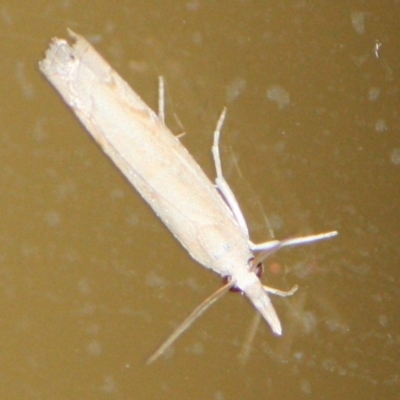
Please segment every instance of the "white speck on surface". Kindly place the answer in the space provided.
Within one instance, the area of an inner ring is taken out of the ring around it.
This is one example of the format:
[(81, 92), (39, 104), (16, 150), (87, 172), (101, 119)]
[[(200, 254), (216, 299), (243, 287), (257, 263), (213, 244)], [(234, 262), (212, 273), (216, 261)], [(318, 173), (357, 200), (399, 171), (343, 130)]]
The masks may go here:
[(369, 101), (375, 101), (379, 98), (381, 93), (381, 89), (377, 87), (371, 87), (368, 92), (368, 97)]
[(333, 372), (337, 370), (337, 361), (334, 359), (325, 359), (322, 363), (323, 370), (324, 369), (328, 371)]
[(310, 381), (306, 379), (303, 379), (300, 384), (300, 385), (302, 392), (308, 395), (312, 394), (312, 390)]
[(225, 397), (221, 391), (217, 391), (216, 393), (215, 391), (214, 398), (216, 400), (225, 400)]
[(268, 216), (268, 218), (270, 225), (274, 231), (278, 231), (284, 228), (284, 221), (282, 217), (281, 217), (277, 214), (273, 213)]
[(97, 335), (100, 333), (101, 329), (100, 325), (96, 323), (89, 323), (84, 329), (85, 333), (89, 334), (90, 335)]
[(247, 81), (243, 78), (236, 78), (227, 86), (226, 93), (226, 99), (227, 103), (231, 103), (232, 102), (244, 92), (247, 86)]
[(49, 211), (45, 216), (45, 220), (48, 225), (52, 227), (56, 227), (59, 226), (61, 221), (61, 217), (59, 213), (55, 211)]
[(286, 107), (290, 104), (290, 95), (282, 86), (278, 85), (271, 85), (267, 90), (267, 98), (272, 101), (276, 103), (278, 105), (279, 109), (282, 109)]
[(158, 288), (167, 286), (167, 282), (166, 279), (165, 279), (155, 271), (153, 270), (152, 270), (148, 272), (146, 276), (146, 283), (148, 286)]
[(113, 393), (117, 392), (118, 387), (114, 377), (108, 375), (104, 377), (104, 382), (101, 388), (103, 392), (109, 393)]
[(329, 331), (333, 332), (337, 332), (343, 334), (344, 334), (348, 333), (350, 329), (349, 326), (344, 323), (343, 322), (336, 319), (334, 319), (328, 318), (325, 322), (325, 324)]
[(187, 10), (192, 12), (197, 11), (199, 10), (201, 5), (199, 0), (191, 0), (186, 3), (186, 6), (185, 6)]
[(139, 218), (137, 214), (132, 212), (132, 213), (127, 216), (126, 219), (126, 223), (131, 227), (135, 227), (139, 225)]
[(375, 40), (374, 49), (374, 53), (376, 58), (379, 58), (379, 53), (381, 46), (382, 48), (382, 44), (379, 40)]
[(399, 165), (400, 163), (400, 148), (394, 148), (391, 153), (391, 154), (390, 158), (392, 163), (395, 165)]
[(91, 294), (92, 292), (91, 286), (88, 279), (87, 278), (83, 278), (79, 280), (78, 285), (78, 289), (79, 293), (86, 296)]
[(379, 318), (379, 322), (382, 327), (386, 327), (388, 324), (388, 317), (385, 315), (380, 315)]
[(2, 7), (0, 11), (1, 19), (4, 24), (8, 26), (10, 26), (14, 24), (14, 20), (10, 13), (9, 12), (6, 7)]
[(101, 355), (103, 349), (101, 344), (97, 339), (90, 341), (87, 347), (87, 351), (91, 356), (95, 356), (97, 357)]
[(198, 31), (194, 33), (192, 37), (192, 42), (196, 45), (201, 46), (203, 43), (203, 36), (201, 32)]
[(388, 130), (388, 127), (386, 121), (384, 119), (380, 119), (376, 121), (375, 126), (375, 130), (378, 132), (384, 132)]
[(351, 14), (351, 22), (353, 27), (357, 33), (361, 35), (365, 33), (365, 17), (366, 13), (361, 11), (353, 11)]

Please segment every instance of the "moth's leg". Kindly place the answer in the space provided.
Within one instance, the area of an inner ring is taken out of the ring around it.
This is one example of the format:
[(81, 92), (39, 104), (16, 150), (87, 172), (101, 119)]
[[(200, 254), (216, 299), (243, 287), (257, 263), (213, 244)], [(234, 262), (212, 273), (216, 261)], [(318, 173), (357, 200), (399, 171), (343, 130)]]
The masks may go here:
[[(333, 237), (337, 235), (337, 231), (333, 231), (324, 233), (296, 238), (283, 240), (284, 241), (271, 241), (255, 245), (249, 241), (251, 245), (250, 247), (252, 251), (260, 251), (256, 256), (252, 262), (252, 270), (254, 271), (257, 265), (262, 262), (270, 255), (281, 248), (286, 246), (301, 245), (311, 243), (316, 241), (328, 239)], [(263, 286), (266, 291), (270, 293), (284, 297), (292, 295), (297, 291), (298, 287), (296, 284), (291, 290), (287, 291), (283, 291), (273, 288), (267, 286)]]
[[(158, 116), (161, 121), (165, 126), (165, 81), (163, 76), (159, 76), (158, 81)], [(186, 132), (184, 131), (183, 126), (177, 115), (173, 112), (173, 116), (180, 128), (182, 128), (180, 133), (174, 136), (179, 139), (184, 136), (185, 136)]]
[[(250, 247), (252, 251), (260, 251), (260, 252), (253, 261), (253, 266), (256, 266), (272, 253), (283, 247), (290, 246), (307, 244), (310, 243), (331, 238), (338, 234), (337, 230), (324, 233), (318, 234), (305, 236), (297, 238), (288, 239), (281, 241), (271, 241), (255, 245), (251, 243)], [(290, 291), (283, 291), (263, 285), (263, 288), (268, 292), (282, 297), (291, 296), (297, 291), (298, 287), (296, 284)]]
[(220, 134), (222, 127), (226, 114), (226, 108), (224, 108), (218, 120), (216, 128), (214, 132), (214, 139), (212, 148), (212, 152), (214, 160), (216, 171), (216, 178), (215, 182), (217, 187), (231, 210), (241, 229), (248, 238), (249, 236), (248, 228), (245, 219), (238, 203), (231, 189), (226, 181), (223, 176), (219, 148), (219, 142)]
[(159, 76), (158, 79), (158, 115), (161, 121), (165, 124), (165, 84), (163, 76)]
[(279, 242), (278, 241), (279, 245), (277, 247), (277, 241), (270, 241), (258, 244), (253, 244), (255, 243), (249, 242), (251, 251), (269, 251), (272, 247), (275, 251), (279, 248), (291, 246), (302, 245), (315, 242), (317, 241), (329, 239), (337, 235), (339, 233), (336, 231), (331, 231), (319, 234), (311, 235), (295, 238), (286, 239)]
[(291, 296), (298, 290), (298, 285), (294, 285), (291, 290), (285, 291), (279, 290), (275, 288), (272, 288), (268, 286), (263, 285), (264, 290), (269, 293), (282, 297), (286, 297)]
[(248, 241), (250, 249), (254, 252), (266, 252), (270, 253), (274, 252), (278, 250), (282, 247), (281, 245), (281, 241), (277, 240), (273, 240), (265, 242), (258, 244), (253, 243), (251, 240)]

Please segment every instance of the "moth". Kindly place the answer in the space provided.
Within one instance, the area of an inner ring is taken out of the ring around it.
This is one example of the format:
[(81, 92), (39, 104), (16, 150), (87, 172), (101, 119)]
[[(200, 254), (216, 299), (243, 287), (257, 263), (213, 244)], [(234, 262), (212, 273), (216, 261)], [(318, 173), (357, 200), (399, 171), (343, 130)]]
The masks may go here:
[(232, 191), (223, 176), (219, 151), (219, 137), (225, 114), (225, 109), (220, 117), (215, 131), (212, 152), (216, 169), (215, 184), (210, 180), (180, 141), (167, 127), (164, 122), (112, 68), (85, 38), (69, 30), (72, 44), (63, 39), (53, 38), (44, 60), (39, 63), (39, 68), (73, 111), (90, 134), (164, 223), (175, 237), (198, 263), (229, 279), (227, 283), (192, 312), (184, 322), (147, 362), (152, 362), (207, 308), (231, 287), (236, 286), (244, 293), (277, 335), (281, 335), (282, 329), (280, 321), (267, 293), (287, 295), (295, 291), (284, 292), (264, 286), (256, 274), (256, 266), (265, 255), (282, 247), (308, 243), (333, 237), (336, 231), (280, 241), (273, 240), (258, 244), (251, 242), (245, 219)]

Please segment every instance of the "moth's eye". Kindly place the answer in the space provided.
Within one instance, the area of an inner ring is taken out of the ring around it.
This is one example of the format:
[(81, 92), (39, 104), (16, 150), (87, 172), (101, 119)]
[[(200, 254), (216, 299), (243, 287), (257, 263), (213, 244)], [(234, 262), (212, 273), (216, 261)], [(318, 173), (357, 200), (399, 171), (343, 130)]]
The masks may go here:
[[(236, 286), (232, 286), (229, 290), (232, 292), (237, 293), (243, 293), (243, 291)], [(222, 278), (223, 282), (224, 286), (225, 285), (231, 281), (231, 276), (226, 276)]]
[(260, 278), (261, 278), (263, 274), (264, 270), (264, 266), (260, 261), (260, 264), (259, 262), (255, 268), (255, 273), (259, 279)]

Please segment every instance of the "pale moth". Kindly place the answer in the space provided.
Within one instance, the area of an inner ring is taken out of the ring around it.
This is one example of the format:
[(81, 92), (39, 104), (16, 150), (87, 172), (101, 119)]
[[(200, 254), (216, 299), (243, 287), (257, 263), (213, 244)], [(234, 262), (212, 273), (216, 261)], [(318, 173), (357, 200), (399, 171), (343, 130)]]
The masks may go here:
[(226, 291), (234, 285), (243, 291), (270, 326), (273, 332), (280, 336), (282, 332), (281, 324), (267, 292), (283, 295), (291, 294), (295, 291), (283, 292), (264, 286), (256, 275), (254, 268), (263, 256), (282, 247), (313, 242), (335, 236), (337, 231), (280, 241), (274, 240), (255, 245), (250, 239), (247, 226), (237, 201), (222, 174), (218, 143), (225, 112), (221, 115), (215, 131), (212, 151), (216, 168), (215, 185), (211, 182), (177, 137), (172, 134), (159, 116), (155, 114), (83, 37), (69, 30), (74, 43), (70, 45), (66, 40), (53, 38), (44, 60), (39, 63), (40, 69), (74, 112), (91, 135), (182, 245), (197, 262), (223, 276), (230, 278), (229, 282), (199, 306), (150, 358), (148, 362), (154, 361), (190, 324), (198, 316)]

